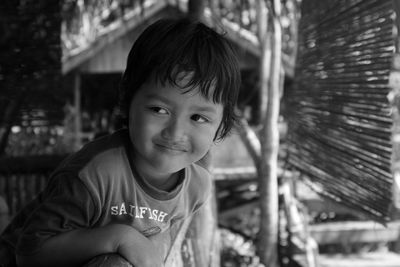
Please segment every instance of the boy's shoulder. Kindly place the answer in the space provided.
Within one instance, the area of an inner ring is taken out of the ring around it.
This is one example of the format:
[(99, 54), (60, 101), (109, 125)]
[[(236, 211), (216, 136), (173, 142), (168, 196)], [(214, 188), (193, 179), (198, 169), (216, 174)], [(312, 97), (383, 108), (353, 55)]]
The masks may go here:
[(190, 170), (190, 184), (188, 190), (190, 191), (189, 194), (195, 198), (201, 198), (208, 197), (206, 193), (210, 192), (212, 185), (212, 176), (210, 171), (200, 164), (198, 163), (193, 163), (188, 167)]
[(114, 166), (122, 161), (119, 160), (124, 153), (125, 148), (129, 143), (129, 135), (127, 129), (122, 129), (113, 133), (94, 140), (85, 145), (78, 151), (72, 154), (63, 161), (57, 168), (54, 173), (54, 174), (62, 172), (78, 173), (89, 166), (94, 167), (104, 168), (108, 166)]

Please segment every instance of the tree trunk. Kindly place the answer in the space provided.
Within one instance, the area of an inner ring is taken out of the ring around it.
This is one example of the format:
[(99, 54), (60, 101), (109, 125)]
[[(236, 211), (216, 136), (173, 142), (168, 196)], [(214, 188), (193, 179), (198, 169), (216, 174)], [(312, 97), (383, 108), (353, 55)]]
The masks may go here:
[[(261, 218), (258, 246), (258, 253), (263, 264), (271, 267), (278, 266), (277, 250), (278, 246), (278, 165), (279, 136), (278, 125), (280, 100), (281, 46), (281, 30), (279, 18), (280, 12), (280, 0), (274, 0), (273, 5), (272, 20), (271, 61), (268, 67), (268, 38), (265, 31), (259, 33), (261, 49), (262, 49), (260, 80), (261, 80), (262, 101), (265, 112), (262, 117), (262, 127), (260, 132), (261, 148), (261, 162), (259, 170), (259, 183)], [(263, 26), (263, 20), (266, 19), (267, 9), (263, 0), (259, 0), (260, 6), (259, 11), (261, 15), (259, 19), (260, 29), (266, 31), (267, 27)]]

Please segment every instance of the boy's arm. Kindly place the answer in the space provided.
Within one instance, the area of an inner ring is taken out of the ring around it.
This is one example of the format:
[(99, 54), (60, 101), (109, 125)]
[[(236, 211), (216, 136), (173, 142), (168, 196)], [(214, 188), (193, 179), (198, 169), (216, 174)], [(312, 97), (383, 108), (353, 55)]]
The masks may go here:
[(46, 240), (41, 247), (36, 253), (29, 255), (17, 255), (17, 260), (18, 266), (80, 266), (95, 256), (108, 253), (118, 253), (135, 266), (154, 267), (164, 266), (160, 252), (155, 251), (155, 247), (151, 241), (140, 233), (135, 229), (129, 226), (120, 224), (115, 224), (99, 228), (75, 230), (57, 235)]

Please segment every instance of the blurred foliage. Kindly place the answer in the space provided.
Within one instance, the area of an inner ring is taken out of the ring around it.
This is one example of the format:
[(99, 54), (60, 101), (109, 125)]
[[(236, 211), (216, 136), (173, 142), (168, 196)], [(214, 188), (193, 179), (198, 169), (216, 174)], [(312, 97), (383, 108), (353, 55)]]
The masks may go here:
[(219, 229), (221, 241), (221, 266), (226, 267), (246, 267), (244, 266), (253, 267), (263, 267), (264, 265), (260, 263), (259, 257), (256, 254), (255, 250), (255, 246), (253, 242), (245, 239), (244, 237), (239, 234), (233, 232), (223, 228)]
[[(39, 108), (44, 114), (51, 113), (51, 117), (60, 119), (60, 114), (58, 108), (62, 98), (60, 94), (61, 82), (61, 59), (60, 28), (61, 18), (58, 1), (31, 0), (23, 1), (2, 1), (0, 5), (0, 28), (2, 32), (0, 39), (0, 119), (0, 123), (9, 124), (11, 120), (14, 124), (19, 125), (22, 116), (36, 116)], [(18, 115), (13, 110), (15, 105), (18, 109)]]
[(57, 126), (28, 127), (20, 127), (14, 126), (12, 132), (9, 137), (5, 155), (12, 156), (44, 155), (63, 154), (69, 152), (69, 145), (65, 141), (63, 134), (63, 127)]

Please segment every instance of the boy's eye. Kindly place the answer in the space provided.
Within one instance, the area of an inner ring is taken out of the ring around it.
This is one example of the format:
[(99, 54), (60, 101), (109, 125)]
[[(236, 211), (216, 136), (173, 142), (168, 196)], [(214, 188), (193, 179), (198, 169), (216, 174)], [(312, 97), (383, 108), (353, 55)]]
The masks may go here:
[(203, 116), (198, 114), (195, 114), (191, 116), (191, 119), (194, 121), (201, 123), (209, 122), (209, 118), (208, 120), (207, 118)]
[(149, 109), (154, 112), (160, 114), (168, 114), (168, 111), (166, 109), (159, 107), (150, 107)]

